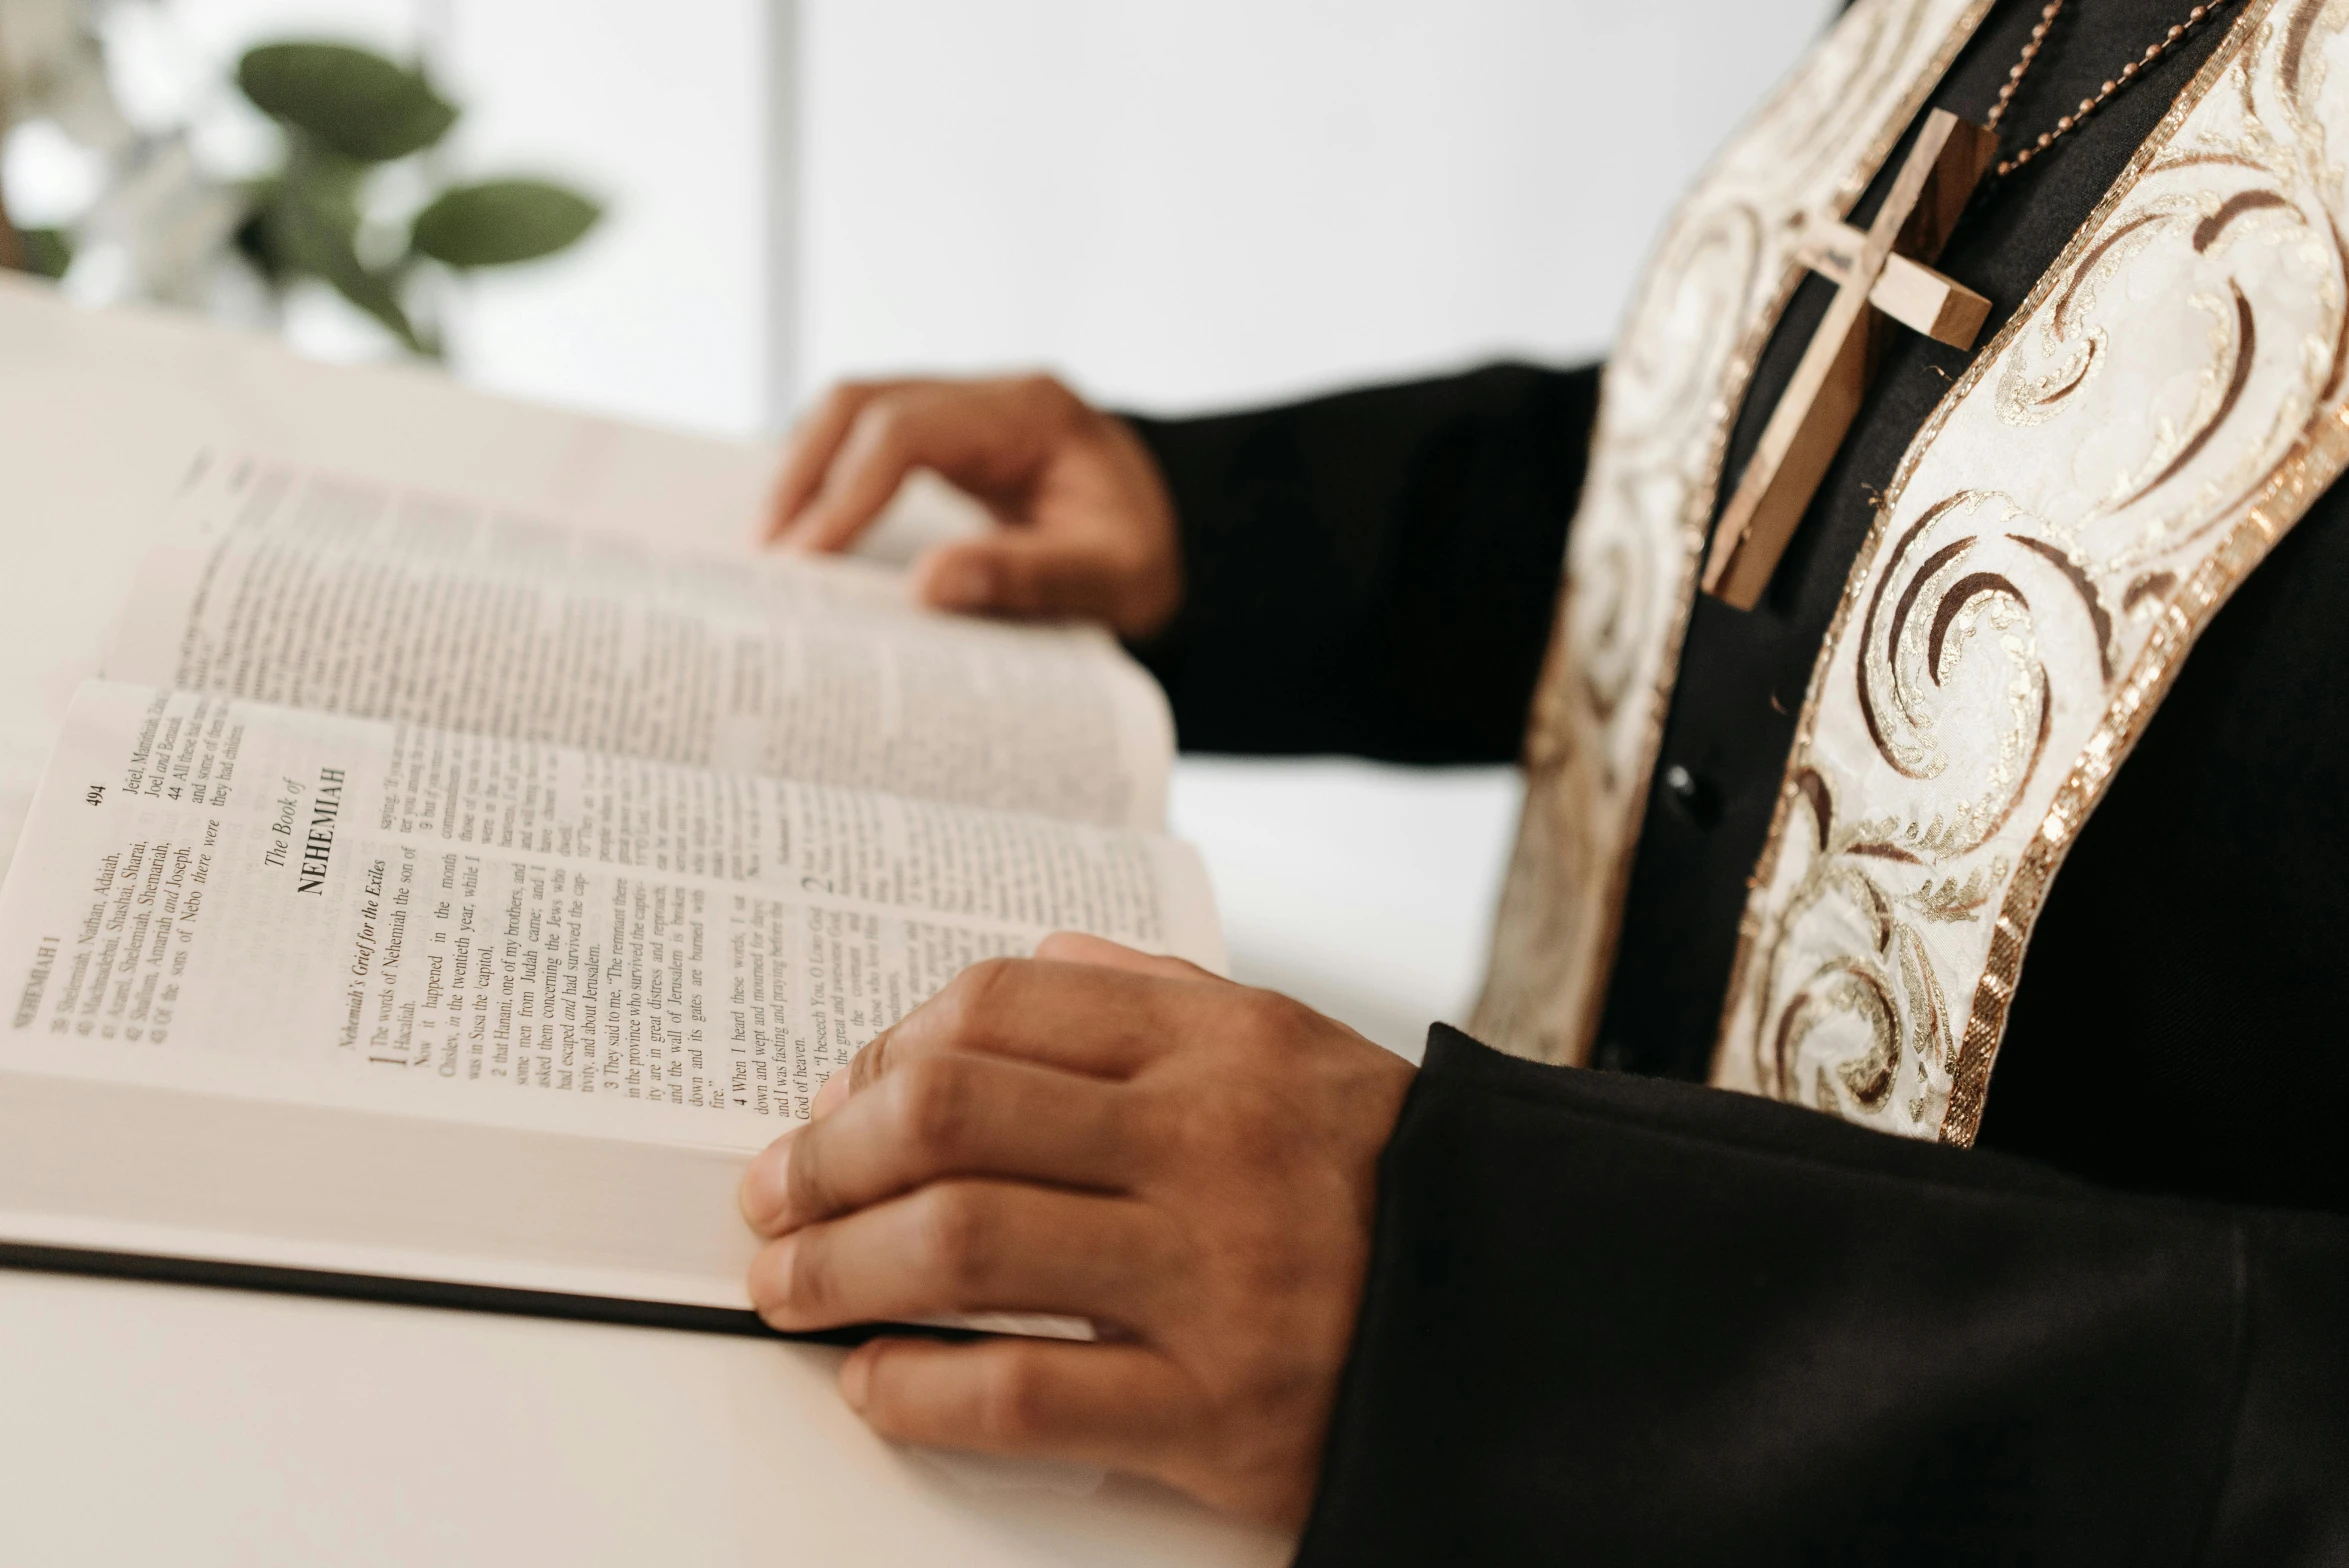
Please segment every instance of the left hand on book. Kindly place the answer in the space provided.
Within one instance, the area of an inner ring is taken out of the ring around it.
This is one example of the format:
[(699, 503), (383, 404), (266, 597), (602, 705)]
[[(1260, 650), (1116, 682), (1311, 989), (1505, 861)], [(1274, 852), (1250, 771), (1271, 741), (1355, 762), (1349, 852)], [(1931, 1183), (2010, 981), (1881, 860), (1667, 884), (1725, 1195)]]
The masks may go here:
[(841, 1370), (842, 1393), (876, 1430), (896, 1440), (1095, 1463), (1155, 1477), (1230, 1511), (1293, 1527), (1305, 1517), (1367, 1270), (1378, 1161), (1413, 1075), (1410, 1065), (1296, 1002), (1091, 937), (1051, 936), (1032, 959), (977, 964), (866, 1047), (816, 1098), (816, 1120), (773, 1143), (752, 1165), (741, 1189), (745, 1217), (767, 1238), (749, 1280), (766, 1321), (787, 1330), (987, 1311), (1065, 1312), (1101, 1326), (1099, 1344), (1000, 1338), (965, 1344), (883, 1338), (854, 1351)]

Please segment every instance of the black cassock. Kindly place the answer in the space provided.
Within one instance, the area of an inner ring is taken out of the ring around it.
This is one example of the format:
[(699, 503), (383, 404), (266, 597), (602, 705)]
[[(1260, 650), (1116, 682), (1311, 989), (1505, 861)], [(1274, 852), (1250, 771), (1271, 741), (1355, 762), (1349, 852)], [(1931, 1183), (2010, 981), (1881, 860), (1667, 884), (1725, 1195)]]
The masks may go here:
[[(1624, 912), (1593, 1073), (1505, 1059), (1440, 1024), (1384, 1162), (1372, 1273), (1303, 1564), (1606, 1562), (2349, 1563), (2349, 489), (2324, 496), (2218, 616), (2061, 872), (2030, 946), (1975, 1150), (1909, 1143), (1796, 1108), (1703, 1088), (1744, 905), (1812, 668), (1879, 494), (1908, 443), (1970, 356), (1904, 332), (1763, 602), (1750, 614), (1698, 599)], [(1137, 424), (1163, 467), (1182, 519), (1190, 595), (1176, 627), (1149, 649), (1189, 750), (1344, 753), (1428, 764), (1513, 758), (1538, 670), (1597, 397), (1597, 370), (1506, 366), (1248, 414)], [(2225, 32), (2232, 6), (1971, 216), (1939, 265), (1995, 302), (1987, 339), (2063, 248)], [(2183, 16), (2187, 0), (2073, 0), (2011, 113), (2010, 133), (2037, 134)], [(1993, 11), (1932, 101), (1980, 120), (2041, 7), (2009, 1)], [(1763, 358), (1728, 454), (1726, 495), (1833, 290), (1815, 277), (1800, 289)]]

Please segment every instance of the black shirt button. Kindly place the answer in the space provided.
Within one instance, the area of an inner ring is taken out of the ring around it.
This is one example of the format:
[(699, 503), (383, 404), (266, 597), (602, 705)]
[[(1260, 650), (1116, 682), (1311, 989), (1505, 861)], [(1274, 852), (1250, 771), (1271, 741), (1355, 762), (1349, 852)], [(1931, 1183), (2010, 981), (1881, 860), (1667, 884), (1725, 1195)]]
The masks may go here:
[(1667, 767), (1661, 775), (1661, 784), (1667, 798), (1683, 816), (1700, 827), (1710, 827), (1720, 816), (1719, 793), (1707, 782), (1694, 775), (1685, 766), (1674, 764)]

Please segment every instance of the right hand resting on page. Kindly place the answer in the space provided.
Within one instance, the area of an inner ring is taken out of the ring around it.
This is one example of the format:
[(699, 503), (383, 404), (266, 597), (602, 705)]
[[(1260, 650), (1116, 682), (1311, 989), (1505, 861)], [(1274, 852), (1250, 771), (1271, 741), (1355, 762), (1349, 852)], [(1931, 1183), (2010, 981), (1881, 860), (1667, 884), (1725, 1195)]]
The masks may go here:
[(876, 1431), (899, 1441), (1108, 1466), (1154, 1477), (1223, 1508), (1295, 1529), (1310, 1507), (1368, 1273), (1382, 1154), (1416, 1075), (1413, 1066), (1297, 1003), (1093, 937), (1060, 932), (1039, 943), (1034, 960), (992, 959), (969, 968), (866, 1046), (815, 1095), (812, 1119), (753, 1159), (740, 1188), (744, 1217), (766, 1242), (750, 1267), (749, 1293), (767, 1323), (787, 1331), (1005, 1309), (1090, 1318), (1104, 1333), (1098, 1344), (1002, 1337), (953, 1346), (904, 1336), (871, 1339), (841, 1364), (842, 1394)]
[(1129, 424), (1088, 405), (1050, 376), (963, 381), (915, 380), (841, 384), (801, 421), (788, 442), (769, 534), (788, 548), (833, 552), (846, 546), (879, 515), (910, 471), (927, 466), (989, 506), (1001, 525), (984, 536), (936, 546), (915, 563), (913, 586), (919, 599), (941, 608), (1015, 615), (1073, 616), (1099, 620), (1127, 639), (1144, 639), (1164, 629), (1183, 597), (1181, 559), (1172, 502), (1154, 460)]

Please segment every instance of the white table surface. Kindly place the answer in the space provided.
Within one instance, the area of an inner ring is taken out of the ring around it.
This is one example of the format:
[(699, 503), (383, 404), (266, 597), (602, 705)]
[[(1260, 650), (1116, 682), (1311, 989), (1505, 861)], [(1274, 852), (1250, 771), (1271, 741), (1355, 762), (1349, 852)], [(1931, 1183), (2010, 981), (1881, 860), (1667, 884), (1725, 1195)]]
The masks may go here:
[[(0, 1564), (17, 1565), (642, 1564), (1271, 1565), (1291, 1544), (1138, 1482), (898, 1449), (874, 1439), (829, 1390), (837, 1352), (747, 1339), (0, 1270)], [(737, 546), (758, 512), (770, 454), (474, 396), (417, 371), (331, 371), (179, 319), (74, 313), (31, 285), (0, 280), (0, 868), (67, 696), (94, 665), (163, 499), (201, 446), (256, 450), (493, 497), (592, 525)], [(1178, 768), (1172, 825), (1200, 844), (1216, 881), (1238, 978), (1285, 989), (1412, 1055), (1428, 1017), (1459, 1016), (1473, 983), (1517, 792), (1508, 770), (1430, 773), (1343, 763), (1206, 762)]]

